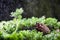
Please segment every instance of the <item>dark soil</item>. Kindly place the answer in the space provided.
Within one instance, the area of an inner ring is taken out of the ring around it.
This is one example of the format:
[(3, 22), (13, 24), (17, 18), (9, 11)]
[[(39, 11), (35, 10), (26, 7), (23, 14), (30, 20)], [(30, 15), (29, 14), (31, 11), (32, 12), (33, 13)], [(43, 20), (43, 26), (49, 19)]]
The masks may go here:
[(10, 18), (10, 13), (15, 11), (17, 9), (15, 8), (20, 8), (21, 6), (21, 1), (17, 0), (0, 0), (0, 21), (3, 20), (11, 20), (12, 18), (11, 16)]

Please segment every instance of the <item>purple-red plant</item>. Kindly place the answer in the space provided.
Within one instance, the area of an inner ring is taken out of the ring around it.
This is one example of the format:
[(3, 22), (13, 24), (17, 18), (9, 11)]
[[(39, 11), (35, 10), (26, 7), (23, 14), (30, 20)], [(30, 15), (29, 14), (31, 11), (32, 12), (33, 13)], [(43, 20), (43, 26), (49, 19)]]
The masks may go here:
[(38, 23), (36, 23), (36, 28), (37, 30), (42, 32), (45, 33), (50, 33), (50, 29), (44, 24)]

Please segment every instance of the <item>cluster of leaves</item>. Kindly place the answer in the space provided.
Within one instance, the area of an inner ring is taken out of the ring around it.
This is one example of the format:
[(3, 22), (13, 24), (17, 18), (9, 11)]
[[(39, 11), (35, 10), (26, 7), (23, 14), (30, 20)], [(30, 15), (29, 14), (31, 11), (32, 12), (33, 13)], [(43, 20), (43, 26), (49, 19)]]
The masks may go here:
[(18, 32), (14, 32), (11, 34), (5, 33), (0, 31), (0, 40), (2, 40), (3, 37), (3, 40), (60, 40), (60, 32), (56, 33), (58, 32), (52, 32), (49, 34), (43, 36), (43, 33), (42, 32), (38, 32), (35, 30), (29, 31), (31, 30), (23, 30)]
[(0, 35), (1, 40), (3, 39), (1, 38), (2, 36), (4, 40), (42, 40), (42, 37), (43, 33), (42, 32), (38, 32), (34, 30), (32, 31), (28, 30), (24, 30), (19, 32), (14, 32), (11, 34), (9, 34), (5, 32), (6, 33), (1, 32)]
[(51, 32), (51, 33), (44, 36), (43, 35), (43, 39), (41, 40), (60, 40), (60, 32), (59, 32), (53, 31), (55, 32)]
[[(60, 36), (59, 35), (60, 33), (51, 32), (50, 34), (46, 35), (44, 35), (44, 37), (42, 32), (38, 32), (35, 30), (22, 30), (23, 27), (34, 27), (35, 24), (36, 26), (36, 23), (40, 23), (45, 24), (45, 25), (54, 27), (55, 29), (59, 29), (60, 27), (60, 22), (56, 21), (58, 20), (54, 18), (46, 18), (43, 16), (40, 18), (34, 17), (26, 19), (28, 18), (23, 18), (23, 20), (21, 15), (23, 11), (21, 7), (20, 9), (17, 9), (16, 12), (12, 12), (11, 15), (13, 18), (14, 16), (14, 19), (9, 21), (4, 21), (0, 22), (0, 40), (55, 40), (59, 40)], [(56, 37), (56, 35), (57, 35), (57, 36)], [(54, 37), (54, 38), (53, 39), (53, 37)], [(57, 39), (55, 39), (55, 38), (56, 38)]]

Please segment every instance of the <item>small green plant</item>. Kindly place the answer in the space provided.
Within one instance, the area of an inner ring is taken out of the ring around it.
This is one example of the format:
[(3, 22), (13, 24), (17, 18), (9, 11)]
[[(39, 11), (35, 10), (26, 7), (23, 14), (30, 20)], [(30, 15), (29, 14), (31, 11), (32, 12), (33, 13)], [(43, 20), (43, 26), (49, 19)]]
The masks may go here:
[(21, 7), (20, 9), (16, 9), (16, 11), (11, 13), (11, 16), (16, 18), (20, 18), (18, 19), (22, 18), (21, 14), (23, 13), (23, 9)]

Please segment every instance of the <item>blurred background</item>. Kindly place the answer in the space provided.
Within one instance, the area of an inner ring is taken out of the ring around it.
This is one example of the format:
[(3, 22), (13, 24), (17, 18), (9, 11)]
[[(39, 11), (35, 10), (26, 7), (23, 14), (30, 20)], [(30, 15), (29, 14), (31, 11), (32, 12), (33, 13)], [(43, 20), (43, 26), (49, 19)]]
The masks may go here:
[(10, 20), (14, 18), (10, 17), (10, 13), (15, 11), (17, 8), (21, 8), (22, 7), (24, 11), (22, 15), (23, 17), (24, 19), (24, 17), (27, 18), (34, 16), (39, 17), (43, 16), (50, 17), (54, 17), (60, 21), (60, 0), (0, 0), (0, 21), (5, 20)]

